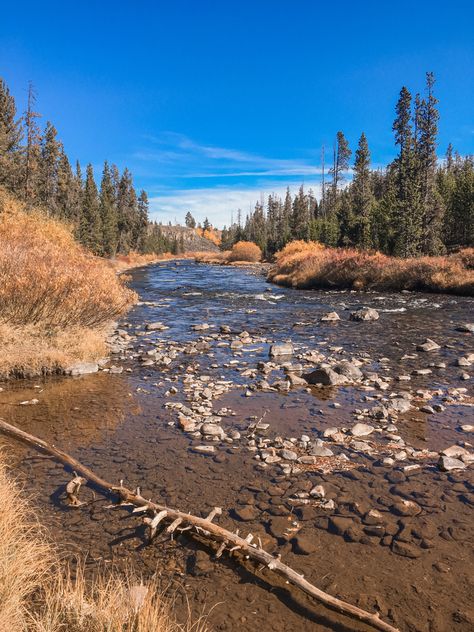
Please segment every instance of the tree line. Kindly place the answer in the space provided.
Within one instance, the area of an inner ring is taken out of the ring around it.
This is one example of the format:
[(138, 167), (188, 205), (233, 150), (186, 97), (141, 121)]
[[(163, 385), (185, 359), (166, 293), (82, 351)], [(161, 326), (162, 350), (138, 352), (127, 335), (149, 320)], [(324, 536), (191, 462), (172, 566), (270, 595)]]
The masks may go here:
[(62, 219), (72, 224), (76, 238), (86, 247), (96, 254), (111, 257), (132, 251), (147, 252), (165, 252), (173, 246), (160, 232), (159, 227), (148, 224), (148, 199), (145, 191), (137, 192), (134, 187), (131, 172), (126, 168), (121, 173), (116, 165), (104, 162), (99, 186), (96, 182), (92, 164), (87, 164), (84, 174), (78, 161), (72, 166), (53, 124), (49, 120), (42, 129), (39, 120), (41, 116), (36, 110), (36, 95), (30, 83), (26, 111), (18, 117), (15, 100), (4, 80), (0, 78), (0, 185), (25, 202), (27, 208), (42, 207), (48, 215)]
[[(387, 254), (402, 257), (437, 255), (474, 244), (474, 162), (472, 156), (461, 157), (449, 144), (444, 161), (440, 165), (437, 157), (438, 113), (433, 74), (427, 72), (425, 95), (416, 94), (414, 99), (406, 87), (400, 91), (393, 128), (395, 143), (398, 149), (397, 157), (384, 169), (372, 169), (367, 136), (362, 132), (351, 164), (352, 152), (343, 131), (337, 132), (330, 169), (326, 169), (323, 148), (321, 194), (319, 201), (310, 189), (307, 193), (302, 185), (294, 197), (287, 189), (285, 199), (270, 194), (267, 200), (258, 202), (243, 223), (241, 212), (237, 212), (237, 221), (222, 232), (222, 247), (229, 250), (236, 241), (245, 240), (256, 242), (268, 258), (291, 240), (315, 240), (329, 246), (353, 247), (368, 251), (377, 250)], [(352, 178), (346, 181), (351, 168)]]

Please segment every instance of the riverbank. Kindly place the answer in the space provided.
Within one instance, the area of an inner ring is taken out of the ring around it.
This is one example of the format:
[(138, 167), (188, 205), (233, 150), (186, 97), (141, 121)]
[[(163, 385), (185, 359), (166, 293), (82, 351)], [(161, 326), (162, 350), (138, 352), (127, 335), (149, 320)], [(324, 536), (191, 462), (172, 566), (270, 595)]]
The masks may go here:
[(474, 249), (466, 249), (455, 254), (441, 257), (426, 257), (407, 259), (400, 259), (376, 253), (372, 254), (352, 249), (339, 249), (327, 248), (316, 242), (293, 241), (275, 255), (276, 262), (268, 277), (269, 281), (279, 285), (302, 289), (345, 289), (383, 291), (399, 291), (403, 290), (454, 294), (474, 297)]
[(2, 348), (0, 359), (0, 378), (33, 376), (67, 371), (77, 363), (101, 360), (106, 352), (106, 336), (114, 321), (128, 310), (138, 298), (106, 260), (93, 256), (75, 241), (68, 226), (38, 211), (25, 209), (23, 205), (0, 191), (0, 344)]

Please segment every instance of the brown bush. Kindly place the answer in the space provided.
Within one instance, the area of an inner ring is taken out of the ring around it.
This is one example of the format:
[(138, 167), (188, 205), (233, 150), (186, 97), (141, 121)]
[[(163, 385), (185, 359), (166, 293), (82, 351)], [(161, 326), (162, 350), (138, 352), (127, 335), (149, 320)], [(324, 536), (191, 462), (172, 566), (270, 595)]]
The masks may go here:
[(136, 299), (135, 293), (126, 288), (110, 266), (102, 260), (89, 254), (75, 241), (70, 231), (65, 225), (38, 212), (25, 212), (3, 195), (0, 199), (0, 321), (13, 325), (41, 325), (45, 327), (100, 326), (122, 314)]
[(276, 265), (269, 273), (269, 280), (279, 284), (302, 288), (337, 288), (390, 290), (395, 291), (404, 289), (434, 292), (442, 292), (469, 295), (474, 295), (474, 273), (471, 268), (472, 254), (469, 250), (446, 257), (425, 257), (406, 259), (392, 258), (377, 252), (371, 253), (358, 251), (354, 249), (340, 249), (326, 248), (317, 242), (292, 242), (275, 255)]
[(233, 245), (232, 249), (228, 255), (228, 261), (231, 262), (241, 261), (244, 262), (259, 262), (262, 257), (262, 252), (259, 246), (252, 242), (245, 241), (241, 241)]

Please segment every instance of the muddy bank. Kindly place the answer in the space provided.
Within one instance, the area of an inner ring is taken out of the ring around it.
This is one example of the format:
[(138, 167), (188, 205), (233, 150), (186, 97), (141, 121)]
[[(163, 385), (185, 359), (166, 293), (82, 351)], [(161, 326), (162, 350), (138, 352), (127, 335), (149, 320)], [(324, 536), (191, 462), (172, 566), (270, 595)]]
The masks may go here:
[[(221, 524), (258, 534), (266, 549), (281, 552), (283, 559), (324, 590), (381, 614), (404, 630), (468, 630), (472, 628), (472, 470), (468, 457), (448, 473), (439, 467), (439, 452), (454, 445), (471, 453), (469, 426), (472, 422), (470, 367), (458, 364), (472, 352), (472, 334), (458, 330), (471, 319), (473, 301), (444, 296), (356, 294), (348, 292), (308, 292), (270, 288), (261, 276), (246, 270), (174, 262), (131, 272), (141, 300), (116, 333), (113, 360), (101, 373), (72, 379), (52, 378), (26, 384), (9, 383), (0, 394), (0, 417), (62, 446), (106, 478), (140, 486), (144, 493), (180, 508), (205, 515), (216, 503), (224, 508)], [(45, 518), (70, 551), (88, 552), (91, 565), (99, 559), (119, 564), (128, 559), (147, 576), (157, 575), (179, 593), (179, 608), (187, 608), (180, 586), (185, 587), (195, 612), (218, 603), (208, 618), (215, 629), (228, 630), (359, 630), (365, 629), (330, 612), (283, 586), (267, 590), (269, 576), (262, 573), (259, 580), (227, 561), (216, 563), (184, 537), (153, 547), (143, 546), (143, 528), (126, 510), (107, 511), (101, 499), (75, 510), (66, 507), (59, 492), (67, 477), (60, 466), (11, 445), (27, 488), (36, 494)], [(360, 372), (330, 387), (297, 383), (323, 363), (335, 371), (345, 361)], [(379, 319), (356, 322), (349, 315), (365, 306), (377, 309)], [(269, 357), (270, 345), (291, 343), (294, 351), (290, 357)], [(429, 337), (440, 346), (432, 351), (416, 350)], [(337, 311), (340, 321), (321, 321), (323, 315)], [(371, 426), (370, 434), (357, 434), (356, 425)], [(208, 455), (195, 450), (202, 445), (213, 448)], [(86, 490), (84, 498), (93, 501), (92, 492)], [(108, 372), (112, 364), (122, 372)]]

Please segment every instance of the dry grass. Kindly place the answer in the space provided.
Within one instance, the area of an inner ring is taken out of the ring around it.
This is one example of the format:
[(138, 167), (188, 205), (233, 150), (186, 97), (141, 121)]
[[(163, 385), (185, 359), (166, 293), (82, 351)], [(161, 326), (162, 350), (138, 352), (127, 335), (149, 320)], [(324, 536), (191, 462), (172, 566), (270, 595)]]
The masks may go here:
[(72, 327), (64, 329), (45, 329), (40, 326), (29, 325), (25, 326), (14, 326), (0, 322), (0, 346), (2, 350), (0, 357), (0, 378), (17, 377), (33, 377), (37, 375), (61, 372), (67, 367), (76, 362), (85, 361), (95, 361), (106, 356), (107, 352), (105, 343), (106, 331), (101, 328)]
[(402, 259), (386, 256), (380, 253), (368, 253), (350, 249), (337, 249), (327, 248), (316, 242), (295, 241), (290, 243), (275, 255), (276, 265), (269, 273), (269, 280), (277, 284), (301, 288), (346, 288), (362, 290), (368, 289), (392, 291), (409, 290), (449, 293), (474, 296), (474, 249), (468, 249), (454, 255), (442, 257), (425, 257), (409, 259)]
[(86, 578), (83, 565), (79, 563), (73, 575), (68, 567), (58, 561), (48, 536), (28, 503), (22, 495), (14, 481), (9, 478), (1, 454), (0, 469), (0, 500), (2, 508), (0, 515), (0, 631), (6, 632), (205, 632), (206, 626), (204, 619), (179, 625), (173, 616), (172, 603), (158, 590), (152, 586), (146, 587), (131, 574), (104, 573), (99, 570), (93, 578)]
[(105, 327), (129, 308), (136, 301), (136, 294), (125, 286), (124, 281), (118, 277), (112, 266), (103, 260), (93, 256), (76, 243), (68, 226), (37, 211), (26, 212), (22, 205), (0, 190), (0, 342), (2, 349), (0, 364), (0, 377), (25, 374), (32, 375), (56, 370), (75, 361), (96, 359), (104, 354), (103, 332)]

